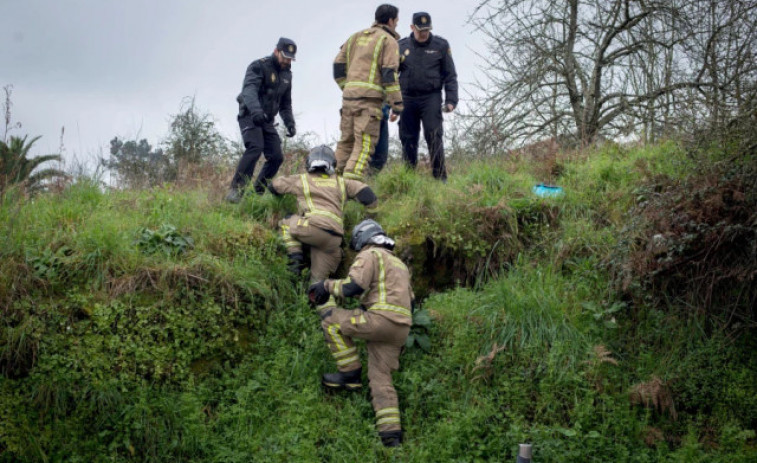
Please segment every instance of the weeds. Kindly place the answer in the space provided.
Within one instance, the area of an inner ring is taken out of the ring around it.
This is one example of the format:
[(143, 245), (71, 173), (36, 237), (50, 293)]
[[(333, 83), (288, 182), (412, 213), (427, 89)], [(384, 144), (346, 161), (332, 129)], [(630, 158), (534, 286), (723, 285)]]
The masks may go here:
[[(753, 461), (757, 410), (753, 327), (742, 319), (739, 330), (710, 329), (687, 296), (680, 264), (666, 274), (662, 256), (716, 258), (720, 275), (728, 278), (732, 304), (749, 302), (748, 273), (727, 273), (747, 267), (748, 248), (731, 249), (748, 235), (737, 226), (752, 200), (735, 173), (689, 197), (676, 190), (694, 179), (691, 159), (677, 145), (669, 143), (645, 149), (608, 146), (590, 153), (557, 154), (548, 172), (566, 191), (563, 198), (539, 199), (530, 189), (547, 171), (522, 159), (459, 164), (446, 186), (395, 164), (374, 179), (381, 202), (377, 219), (398, 242), (398, 252), (410, 265), (422, 310), (415, 313), (412, 335), (394, 377), (406, 439), (400, 450), (385, 450), (376, 438), (369, 391), (336, 398), (322, 392), (319, 375), (334, 368), (316, 315), (306, 303), (303, 284), (286, 273), (286, 256), (274, 231), (278, 220), (296, 207), (292, 199), (249, 195), (236, 207), (221, 202), (220, 192), (172, 185), (141, 191), (102, 191), (95, 185), (78, 182), (57, 195), (40, 195), (32, 201), (8, 191), (0, 201), (0, 299), (3, 317), (0, 331), (0, 461), (412, 461), (513, 461), (520, 442), (532, 442), (539, 461)], [(663, 269), (645, 280), (626, 266), (640, 252), (652, 259), (637, 261)], [(346, 230), (363, 218), (363, 209), (350, 203), (345, 216)], [(632, 272), (629, 288), (617, 292), (618, 268)], [(655, 234), (663, 234), (664, 254), (654, 250)], [(655, 219), (672, 213), (687, 219), (667, 222)], [(704, 229), (687, 228), (701, 218)]]

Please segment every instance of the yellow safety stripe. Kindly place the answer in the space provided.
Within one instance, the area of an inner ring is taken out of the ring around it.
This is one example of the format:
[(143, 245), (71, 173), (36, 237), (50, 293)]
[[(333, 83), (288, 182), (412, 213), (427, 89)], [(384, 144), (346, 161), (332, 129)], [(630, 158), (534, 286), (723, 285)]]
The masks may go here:
[[(379, 92), (384, 92), (383, 86), (375, 84), (374, 81), (378, 64), (378, 56), (382, 48), (383, 42), (386, 38), (386, 36), (382, 34), (377, 41), (374, 50), (370, 71), (367, 82), (355, 81), (351, 81), (344, 84), (343, 88), (348, 87), (361, 87), (375, 90)], [(350, 52), (353, 40), (356, 34), (350, 38), (348, 42), (347, 55), (347, 68), (349, 71), (350, 61)]]
[(315, 209), (310, 192), (309, 182), (308, 182), (306, 174), (302, 174), (301, 179), (303, 186), (303, 193), (306, 200), (309, 212)]
[(342, 211), (344, 210), (346, 199), (346, 188), (344, 180), (342, 176), (337, 176), (337, 179), (340, 189), (342, 201), (341, 202), (341, 207)]
[(399, 306), (390, 304), (383, 303), (378, 303), (371, 306), (368, 310), (377, 311), (385, 311), (397, 313), (404, 315), (408, 317), (412, 317), (412, 314), (410, 310), (404, 307)]
[(349, 70), (351, 58), (350, 57), (350, 53), (353, 41), (354, 43), (355, 34), (353, 34), (348, 40), (347, 44), (346, 59), (346, 72), (350, 71)]
[(341, 297), (341, 295), (342, 285), (341, 280), (336, 280), (333, 285), (332, 294), (336, 297)]
[(398, 92), (401, 90), (400, 86), (398, 85), (393, 85), (391, 86), (385, 88), (387, 89), (385, 89), (387, 93)]
[(332, 355), (336, 358), (338, 358), (353, 354), (357, 351), (357, 348), (353, 346), (345, 350), (332, 353)]
[(334, 220), (335, 221), (340, 225), (343, 225), (343, 219), (340, 217), (328, 211), (317, 209), (306, 213), (306, 216), (314, 216), (312, 215), (324, 216)]
[(290, 248), (294, 247), (299, 249), (300, 244), (297, 240), (293, 239), (290, 232), (290, 227), (287, 225), (282, 225), (281, 229), (281, 233), (283, 241), (284, 241), (285, 247)]
[(375, 75), (378, 64), (378, 56), (382, 46), (383, 42), (386, 38), (386, 35), (381, 35), (375, 46), (374, 51), (372, 63), (370, 72), (368, 82), (374, 82)]
[(356, 355), (351, 357), (336, 361), (337, 366), (343, 366), (348, 365), (355, 362), (359, 362), (359, 356)]
[(336, 324), (333, 324), (328, 326), (328, 332), (332, 340), (338, 351), (346, 350), (347, 348), (346, 344), (340, 334), (338, 330), (340, 325)]
[(354, 173), (350, 172), (345, 172), (343, 175), (345, 178), (362, 181), (363, 179), (363, 177)]
[(359, 154), (358, 159), (356, 165), (354, 169), (354, 173), (362, 177), (362, 173), (368, 161), (370, 156), (371, 140), (371, 136), (367, 133), (363, 133), (362, 142), (362, 148)]
[(376, 412), (376, 416), (377, 418), (385, 415), (392, 414), (399, 414), (399, 408), (395, 407), (391, 407), (387, 408), (381, 409)]
[(412, 314), (409, 308), (387, 303), (386, 282), (386, 277), (384, 255), (376, 249), (371, 250), (378, 259), (379, 267), (379, 279), (378, 283), (379, 295), (379, 301), (371, 306), (369, 310), (394, 312), (408, 317), (412, 317)]
[(341, 297), (342, 293), (342, 288), (344, 284), (348, 284), (352, 281), (350, 276), (346, 278), (341, 280), (335, 280), (333, 284), (332, 293), (335, 297)]
[(343, 224), (342, 218), (335, 214), (331, 212), (324, 210), (316, 208), (312, 200), (309, 183), (308, 179), (307, 174), (301, 174), (301, 179), (303, 186), (303, 194), (305, 198), (308, 208), (308, 212), (305, 213), (305, 217), (310, 217), (308, 216), (315, 215), (324, 216), (336, 221), (341, 227)]
[(350, 319), (351, 323), (355, 325), (367, 323), (367, 321), (364, 316), (365, 315), (361, 315), (358, 317), (351, 317)]
[(384, 262), (382, 253), (374, 249), (375, 250), (371, 250), (378, 259), (379, 267), (379, 304), (386, 304), (386, 279)]
[(333, 307), (336, 307), (336, 303), (333, 296), (329, 295), (329, 298), (327, 302), (317, 307), (317, 309), (319, 312), (325, 309)]
[(353, 81), (345, 83), (344, 87), (359, 87), (372, 89), (383, 93), (384, 89), (382, 86), (371, 83), (365, 82), (356, 81)]
[(401, 422), (399, 417), (386, 417), (388, 418), (383, 418), (376, 421), (376, 425), (379, 426), (387, 424), (393, 424), (395, 423), (400, 424)]

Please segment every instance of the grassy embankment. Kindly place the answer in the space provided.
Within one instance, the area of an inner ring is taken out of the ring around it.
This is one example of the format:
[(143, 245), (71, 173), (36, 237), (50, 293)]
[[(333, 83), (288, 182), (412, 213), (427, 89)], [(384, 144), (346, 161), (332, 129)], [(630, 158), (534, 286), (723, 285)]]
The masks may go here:
[[(623, 149), (611, 146), (599, 151), (560, 157), (553, 172), (567, 194), (555, 199), (539, 199), (529, 191), (544, 168), (524, 161), (479, 161), (455, 169), (447, 186), (394, 166), (372, 181), (383, 203), (377, 218), (398, 241), (398, 253), (413, 267), (415, 287), (433, 321), (430, 351), (406, 350), (395, 378), (407, 440), (401, 450), (384, 449), (376, 438), (368, 392), (329, 396), (320, 389), (319, 374), (334, 369), (315, 316), (304, 300), (304, 284), (287, 274), (284, 253), (272, 231), (278, 217), (294, 207), (291, 199), (249, 197), (239, 206), (227, 205), (206, 191), (166, 187), (150, 191), (104, 192), (82, 183), (62, 193), (22, 201), (11, 191), (0, 208), (0, 306), (0, 461), (514, 461), (518, 442), (533, 442), (535, 461), (754, 461), (757, 420), (757, 364), (753, 328), (686, 305), (688, 300), (632, 272), (633, 253), (649, 245), (649, 227), (640, 211), (662, 187), (683, 189), (699, 169), (681, 148), (671, 143), (648, 148)], [(348, 206), (348, 227), (361, 218), (360, 207)], [(753, 190), (740, 200), (754, 205)]]

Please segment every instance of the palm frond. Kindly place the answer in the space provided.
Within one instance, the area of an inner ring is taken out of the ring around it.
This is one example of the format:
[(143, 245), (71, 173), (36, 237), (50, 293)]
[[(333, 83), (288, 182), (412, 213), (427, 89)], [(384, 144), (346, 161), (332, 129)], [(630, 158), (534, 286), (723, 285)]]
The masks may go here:
[(1, 187), (6, 188), (13, 184), (25, 184), (29, 191), (38, 190), (45, 187), (40, 183), (47, 179), (57, 177), (67, 177), (63, 171), (51, 168), (32, 174), (38, 167), (48, 162), (61, 160), (61, 156), (57, 154), (49, 154), (32, 158), (28, 157), (30, 151), (35, 142), (42, 137), (38, 136), (28, 140), (28, 135), (23, 137), (11, 136), (9, 142), (0, 141), (0, 176), (3, 180)]

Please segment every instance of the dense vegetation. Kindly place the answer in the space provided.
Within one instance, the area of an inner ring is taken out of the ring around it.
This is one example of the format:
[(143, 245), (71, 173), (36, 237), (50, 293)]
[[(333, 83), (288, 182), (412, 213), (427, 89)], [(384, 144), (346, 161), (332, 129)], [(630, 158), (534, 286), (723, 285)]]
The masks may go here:
[[(107, 191), (87, 182), (77, 182), (60, 193), (26, 198), (13, 188), (4, 194), (0, 210), (0, 462), (33, 461), (514, 461), (518, 442), (533, 442), (535, 461), (754, 461), (757, 457), (757, 369), (755, 325), (757, 258), (757, 179), (754, 158), (729, 159), (727, 151), (692, 152), (673, 142), (645, 148), (626, 148), (610, 144), (595, 151), (560, 154), (548, 167), (566, 193), (558, 198), (539, 198), (530, 191), (546, 166), (526, 160), (492, 158), (454, 166), (447, 185), (394, 165), (372, 180), (382, 203), (377, 218), (398, 241), (398, 253), (411, 265), (424, 312), (431, 314), (430, 349), (408, 348), (395, 375), (407, 438), (400, 450), (383, 449), (375, 434), (368, 393), (329, 396), (320, 389), (319, 374), (333, 369), (316, 317), (303, 296), (304, 283), (287, 274), (284, 252), (272, 229), (279, 217), (294, 207), (291, 199), (249, 196), (237, 207), (220, 202), (220, 192), (171, 185), (140, 191)], [(347, 211), (348, 226), (361, 219), (362, 209), (352, 204)]]

